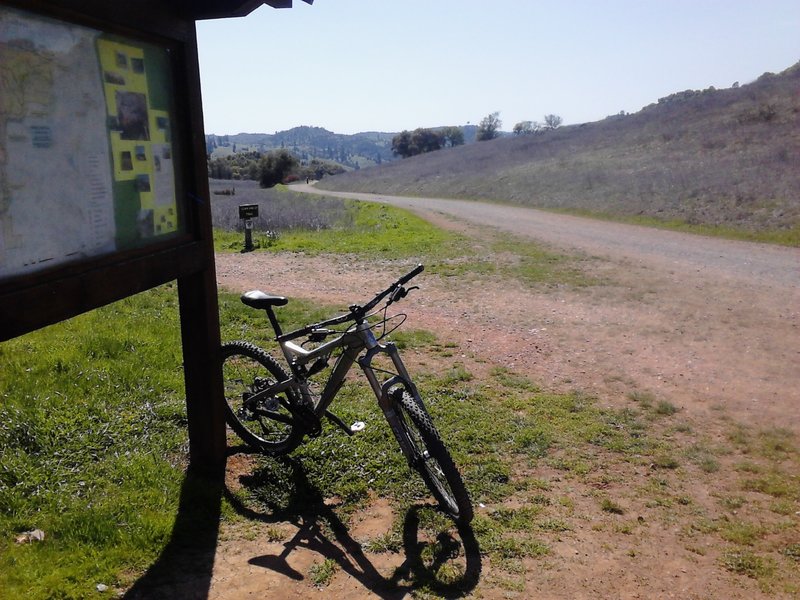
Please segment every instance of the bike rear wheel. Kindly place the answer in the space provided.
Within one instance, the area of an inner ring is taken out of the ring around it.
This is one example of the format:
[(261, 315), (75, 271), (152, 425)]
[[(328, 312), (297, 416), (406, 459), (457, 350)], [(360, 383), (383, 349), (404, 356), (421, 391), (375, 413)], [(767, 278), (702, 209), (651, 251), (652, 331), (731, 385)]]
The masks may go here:
[(421, 475), (427, 486), (444, 511), (456, 520), (467, 524), (473, 517), (473, 507), (460, 474), (439, 435), (424, 405), (405, 390), (397, 390), (392, 396), (394, 410), (398, 418), (399, 431), (395, 431), (396, 435), (407, 443), (400, 443), (409, 461), (410, 466)]
[(254, 395), (279, 381), (284, 381), (291, 378), (278, 363), (264, 350), (247, 342), (236, 341), (227, 343), (222, 346), (224, 388), (226, 405), (226, 420), (233, 431), (248, 445), (267, 454), (278, 455), (288, 453), (302, 441), (303, 431), (297, 422), (292, 409), (299, 404), (299, 391), (292, 387), (277, 395), (259, 398)]

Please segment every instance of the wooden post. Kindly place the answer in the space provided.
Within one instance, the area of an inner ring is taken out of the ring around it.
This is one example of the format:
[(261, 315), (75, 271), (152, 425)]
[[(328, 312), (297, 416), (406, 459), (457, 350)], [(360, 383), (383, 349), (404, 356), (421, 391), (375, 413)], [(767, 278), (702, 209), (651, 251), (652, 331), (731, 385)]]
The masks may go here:
[(196, 231), (201, 241), (205, 257), (203, 269), (196, 273), (178, 278), (178, 284), (185, 378), (191, 467), (213, 474), (224, 464), (226, 453), (226, 433), (221, 355), (221, 344), (211, 216), (209, 201), (210, 196), (205, 161), (205, 144), (198, 58), (195, 32), (193, 28), (186, 43), (186, 69), (188, 96), (187, 101), (191, 126), (191, 151), (194, 157), (192, 176), (198, 202), (193, 204), (193, 216), (196, 221)]
[(226, 454), (226, 438), (223, 381), (222, 377), (218, 307), (214, 266), (199, 273), (178, 279), (178, 285), (185, 379), (190, 457), (192, 466), (213, 474), (224, 463)]

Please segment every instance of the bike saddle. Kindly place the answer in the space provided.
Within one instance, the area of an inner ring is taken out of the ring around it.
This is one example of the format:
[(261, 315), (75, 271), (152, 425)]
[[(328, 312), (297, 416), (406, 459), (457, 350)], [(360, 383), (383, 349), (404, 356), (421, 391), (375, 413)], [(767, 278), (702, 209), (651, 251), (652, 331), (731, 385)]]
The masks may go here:
[(271, 306), (282, 306), (288, 304), (288, 298), (284, 297), (267, 294), (259, 290), (245, 292), (240, 298), (245, 305), (258, 309), (265, 309)]

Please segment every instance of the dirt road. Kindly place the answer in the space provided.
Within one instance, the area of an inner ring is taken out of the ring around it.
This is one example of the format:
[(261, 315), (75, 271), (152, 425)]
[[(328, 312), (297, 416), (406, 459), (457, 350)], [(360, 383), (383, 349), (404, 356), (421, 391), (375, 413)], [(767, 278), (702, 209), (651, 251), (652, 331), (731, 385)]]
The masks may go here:
[[(468, 296), (451, 297), (442, 317), (469, 324), (508, 351), (500, 350), (494, 354), (512, 360), (546, 382), (581, 385), (612, 400), (631, 386), (658, 394), (692, 412), (726, 409), (734, 418), (800, 429), (800, 249), (726, 240), (549, 213), (526, 208), (467, 201), (328, 192), (301, 184), (296, 190), (384, 202), (410, 209), (449, 227), (458, 227), (453, 217), (478, 230), (488, 227), (516, 234), (566, 250), (602, 258), (595, 267), (614, 284), (587, 291), (534, 294), (510, 285), (501, 291), (477, 290)], [(503, 325), (486, 319), (488, 304), (506, 314)]]
[(726, 240), (558, 214), (522, 207), (461, 200), (429, 198), (414, 198), (384, 195), (325, 191), (303, 183), (292, 188), (298, 191), (387, 203), (424, 214), (434, 212), (452, 216), (471, 222), (539, 240), (567, 249), (578, 249), (588, 253), (619, 259), (631, 260), (640, 264), (653, 264), (663, 268), (680, 269), (687, 273), (707, 273), (710, 278), (739, 279), (747, 283), (761, 283), (793, 288), (796, 292), (800, 286), (800, 249)]

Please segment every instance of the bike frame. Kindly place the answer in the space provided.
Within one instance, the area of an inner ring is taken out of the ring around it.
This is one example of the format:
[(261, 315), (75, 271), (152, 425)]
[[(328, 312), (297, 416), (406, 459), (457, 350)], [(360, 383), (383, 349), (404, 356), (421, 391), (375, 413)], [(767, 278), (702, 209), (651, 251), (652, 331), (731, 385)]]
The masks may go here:
[[(394, 343), (380, 344), (375, 337), (368, 322), (364, 321), (354, 325), (340, 336), (313, 349), (308, 350), (290, 340), (293, 334), (278, 335), (278, 344), (292, 371), (292, 377), (263, 389), (253, 396), (253, 400), (257, 401), (259, 397), (272, 397), (293, 387), (300, 389), (307, 406), (311, 407), (317, 417), (321, 417), (325, 413), (343, 384), (348, 373), (354, 363), (358, 362), (370, 385), (386, 418), (394, 425), (397, 417), (389, 397), (389, 392), (392, 387), (401, 385), (416, 398), (420, 398)], [(326, 360), (337, 348), (343, 348), (324, 386), (319, 402), (315, 404), (304, 382), (303, 368), (319, 360)], [(385, 354), (390, 358), (397, 374), (382, 382), (372, 367), (372, 360), (379, 354)], [(365, 348), (366, 352), (361, 358), (357, 357)], [(406, 440), (399, 441), (405, 447)]]

